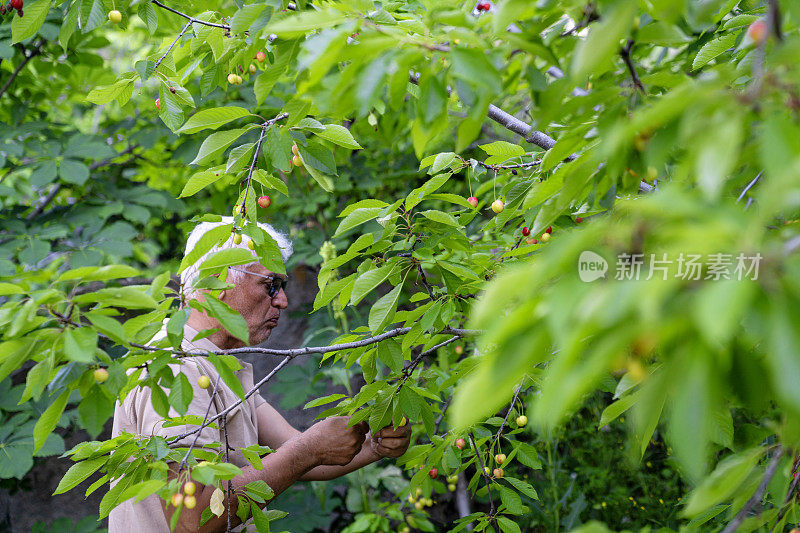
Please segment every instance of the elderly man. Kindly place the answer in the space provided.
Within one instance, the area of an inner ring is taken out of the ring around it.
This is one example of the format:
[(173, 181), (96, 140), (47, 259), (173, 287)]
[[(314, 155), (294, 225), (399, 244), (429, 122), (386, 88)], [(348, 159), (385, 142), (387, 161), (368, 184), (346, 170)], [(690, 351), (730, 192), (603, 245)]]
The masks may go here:
[[(196, 446), (226, 441), (234, 451), (230, 455), (230, 461), (242, 469), (242, 474), (232, 479), (234, 490), (256, 480), (263, 480), (278, 494), (298, 480), (329, 480), (348, 473), (385, 457), (399, 457), (408, 448), (410, 433), (408, 427), (382, 429), (377, 435), (370, 435), (365, 422), (348, 427), (348, 417), (333, 417), (320, 421), (302, 433), (294, 428), (270, 405), (257, 392), (228, 414), (225, 429), (204, 428), (199, 434)], [(228, 279), (236, 287), (222, 292), (219, 298), (241, 314), (248, 326), (250, 345), (264, 342), (278, 322), (281, 312), (289, 304), (285, 293), (286, 277), (270, 272), (257, 261), (230, 271)], [(187, 414), (203, 417), (208, 409), (212, 417), (237, 401), (239, 397), (222, 381), (213, 365), (204, 357), (183, 358), (183, 365), (174, 365), (173, 372), (183, 372), (192, 384), (194, 395)], [(153, 409), (150, 388), (137, 387), (115, 408), (113, 436), (126, 432), (138, 435), (158, 435), (168, 438), (184, 434), (196, 426), (184, 425), (163, 428), (163, 420)], [(116, 507), (110, 514), (109, 533), (170, 532), (169, 521), (175, 508), (167, 505), (155, 494), (138, 503), (131, 499)], [(225, 330), (216, 319), (193, 308), (184, 328), (183, 349), (215, 351), (244, 347), (244, 343)], [(176, 531), (207, 532), (225, 531), (228, 522), (226, 501), (224, 514), (200, 525), (201, 512), (209, 506), (215, 487), (197, 485), (195, 508), (182, 510)], [(268, 446), (276, 451), (261, 458), (263, 468), (257, 470), (245, 460), (239, 449), (256, 444)], [(204, 233), (216, 226), (233, 222), (228, 218), (218, 223), (200, 223), (188, 237), (186, 253), (190, 252)], [(192, 292), (191, 287), (197, 276), (197, 269), (191, 266), (182, 274), (182, 283), (187, 297), (201, 299), (204, 294)], [(259, 224), (279, 244), (284, 261), (291, 253), (291, 243), (269, 225)], [(241, 361), (242, 369), (235, 373), (246, 391), (253, 388), (253, 366)], [(222, 248), (238, 247), (247, 249), (247, 236), (237, 245), (232, 237), (220, 247), (209, 250), (208, 255)], [(217, 383), (217, 392), (212, 399), (212, 387), (204, 389), (198, 385), (199, 376), (207, 376), (212, 384)], [(177, 447), (190, 445), (196, 434), (173, 444)], [(212, 329), (218, 330), (206, 338), (196, 338), (198, 332)], [(232, 524), (238, 524), (235, 497), (232, 502)], [(177, 474), (177, 467), (173, 464), (169, 476), (173, 479)]]

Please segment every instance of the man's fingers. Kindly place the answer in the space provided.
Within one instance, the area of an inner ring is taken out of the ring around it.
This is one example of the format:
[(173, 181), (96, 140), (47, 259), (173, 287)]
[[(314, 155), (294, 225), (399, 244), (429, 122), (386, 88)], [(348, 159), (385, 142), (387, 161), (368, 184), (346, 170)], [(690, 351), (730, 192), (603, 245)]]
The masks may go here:
[(405, 439), (397, 438), (382, 438), (380, 443), (378, 445), (378, 452), (384, 455), (391, 453), (399, 449), (403, 449), (407, 443)]
[(369, 426), (368, 422), (364, 421), (362, 421), (353, 426), (353, 428), (363, 435), (366, 435), (369, 431)]
[(376, 437), (400, 437), (410, 435), (411, 431), (409, 426), (407, 425), (397, 428), (393, 428), (392, 426), (388, 426), (381, 429), (376, 435)]

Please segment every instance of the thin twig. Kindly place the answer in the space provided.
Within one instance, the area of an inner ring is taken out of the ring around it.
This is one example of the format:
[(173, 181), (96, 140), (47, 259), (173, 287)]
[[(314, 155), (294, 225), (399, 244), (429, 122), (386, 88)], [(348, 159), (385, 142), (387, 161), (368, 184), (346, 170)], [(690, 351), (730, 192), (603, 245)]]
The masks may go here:
[(517, 388), (508, 410), (495, 436), (493, 440), (493, 445), (498, 442), (505, 424), (506, 424), (510, 414), (513, 410), (518, 397), (522, 389), (522, 383)]
[[(14, 80), (29, 61), (35, 57), (41, 54), (41, 47), (47, 42), (41, 39), (30, 52), (17, 67), (0, 90), (0, 98), (6, 92)], [(25, 53), (23, 49), (23, 56)]]
[(287, 357), (282, 361), (268, 374), (257, 383), (245, 395), (243, 399), (241, 398), (226, 408), (225, 409), (196, 428), (170, 439), (166, 444), (171, 445), (189, 436), (201, 431), (207, 426), (217, 420), (226, 416), (235, 408), (244, 402), (248, 398), (254, 394), (261, 386), (267, 382), (281, 369), (291, 360), (291, 357)]
[(246, 211), (246, 204), (248, 193), (251, 187), (252, 175), (255, 168), (265, 133), (267, 128), (270, 124), (269, 122), (265, 122), (262, 126), (258, 142), (255, 149), (253, 159), (248, 174), (246, 187), (240, 211), (240, 213), (244, 218)]
[(404, 369), (400, 378), (400, 382), (397, 387), (396, 392), (397, 394), (404, 384), (422, 360), (425, 357), (435, 352), (440, 348), (445, 346), (459, 339), (461, 337), (456, 335), (446, 340), (421, 353)]
[[(233, 492), (232, 480), (229, 478), (227, 486), (227, 527), (226, 532), (231, 533), (232, 498)], [(226, 463), (230, 463), (229, 456), (230, 447), (228, 438), (227, 423), (227, 415), (222, 417), (221, 424), (221, 428), (223, 429), (225, 436), (225, 459)]]
[(197, 23), (208, 26), (224, 29), (230, 31), (230, 26), (222, 24), (218, 24), (205, 21), (192, 17), (173, 8), (167, 6), (163, 4), (157, 0), (151, 0), (152, 3), (166, 10), (176, 14), (189, 20), (190, 23)]
[(481, 161), (475, 160), (479, 165), (487, 169), (496, 171), (499, 170), (506, 169), (529, 168), (540, 164), (542, 160), (535, 160), (527, 163), (496, 165), (487, 164)]
[(763, 173), (764, 172), (759, 172), (757, 176), (744, 188), (740, 195), (737, 199), (737, 202), (741, 201), (743, 198), (752, 187), (758, 182), (761, 177)]
[(488, 514), (491, 518), (494, 515), (495, 507), (490, 486), (491, 484), (491, 480), (487, 472), (481, 455), (478, 449), (472, 432), (468, 432), (468, 436), (473, 448), (482, 474), (485, 480), (490, 504), (490, 510)]
[(784, 451), (783, 447), (779, 447), (773, 456), (756, 491), (739, 511), (731, 522), (723, 529), (721, 533), (731, 533), (735, 532), (755, 506), (760, 503), (769, 483), (776, 472)]
[(639, 77), (631, 56), (631, 52), (634, 45), (634, 39), (628, 39), (626, 44), (620, 52), (620, 54), (628, 69), (633, 83), (636, 89), (637, 89), (643, 94), (645, 94), (645, 89)]
[[(208, 418), (213, 401), (217, 393), (219, 381), (220, 381), (221, 375), (218, 374), (217, 378), (216, 378), (206, 411), (203, 420), (204, 424)], [(179, 472), (183, 470), (186, 466), (188, 458), (195, 446), (201, 434), (198, 432), (189, 447), (184, 456), (179, 464)]]
[(173, 48), (191, 26), (192, 24), (192, 20), (189, 20), (178, 35), (173, 41), (162, 56), (155, 62), (153, 69), (155, 71), (159, 67), (161, 63), (167, 56)]

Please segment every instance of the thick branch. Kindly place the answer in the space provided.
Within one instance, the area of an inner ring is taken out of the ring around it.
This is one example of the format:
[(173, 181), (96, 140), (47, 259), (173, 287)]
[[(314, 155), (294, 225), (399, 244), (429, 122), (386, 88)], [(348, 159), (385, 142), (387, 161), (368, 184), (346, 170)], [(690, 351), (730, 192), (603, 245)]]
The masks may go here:
[(30, 52), (22, 61), (13, 72), (10, 77), (0, 89), (0, 98), (7, 91), (14, 80), (29, 61), (35, 57), (41, 54), (41, 49), (45, 42), (43, 39), (42, 41), (38, 42)]
[(773, 456), (756, 491), (740, 510), (733, 519), (721, 533), (734, 533), (752, 510), (755, 506), (759, 504), (766, 490), (769, 483), (776, 472), (784, 451), (782, 447), (779, 447)]

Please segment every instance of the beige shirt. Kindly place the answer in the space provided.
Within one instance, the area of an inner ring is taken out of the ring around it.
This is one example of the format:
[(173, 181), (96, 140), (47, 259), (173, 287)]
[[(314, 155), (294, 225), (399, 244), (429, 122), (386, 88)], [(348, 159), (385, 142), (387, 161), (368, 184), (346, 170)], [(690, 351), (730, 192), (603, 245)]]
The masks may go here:
[[(163, 419), (153, 408), (151, 401), (151, 389), (136, 387), (128, 394), (122, 403), (116, 404), (112, 433), (112, 438), (125, 432), (142, 436), (159, 435), (168, 439), (183, 434), (198, 426), (194, 425), (181, 425), (163, 428)], [(160, 496), (152, 495), (137, 503), (130, 499), (113, 509), (109, 516), (109, 533), (169, 533), (170, 529), (163, 511)], [(219, 374), (206, 357), (191, 357), (182, 359), (183, 364), (170, 365), (174, 373), (183, 372), (193, 386), (193, 398), (187, 410), (188, 415), (204, 416), (208, 407), (214, 385)], [(256, 392), (227, 415), (228, 444), (236, 450), (258, 443), (258, 420), (255, 410), (266, 401)], [(209, 418), (214, 416), (240, 399), (220, 378), (217, 393), (210, 405)], [(187, 325), (184, 329), (182, 348), (189, 350), (201, 350), (218, 351), (218, 347), (207, 339), (192, 341), (199, 332)], [(196, 447), (214, 442), (225, 443), (225, 435), (222, 428), (205, 427), (200, 433)], [(252, 364), (240, 361), (243, 368), (235, 372), (246, 392), (254, 387)], [(239, 451), (230, 452), (230, 462), (240, 467), (249, 464)], [(211, 386), (207, 389), (200, 388), (196, 382), (201, 374), (210, 377)], [(171, 447), (188, 447), (197, 434), (193, 434), (175, 443)], [(171, 408), (169, 416), (181, 416)], [(154, 337), (165, 336), (165, 332)]]

